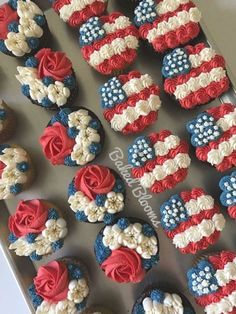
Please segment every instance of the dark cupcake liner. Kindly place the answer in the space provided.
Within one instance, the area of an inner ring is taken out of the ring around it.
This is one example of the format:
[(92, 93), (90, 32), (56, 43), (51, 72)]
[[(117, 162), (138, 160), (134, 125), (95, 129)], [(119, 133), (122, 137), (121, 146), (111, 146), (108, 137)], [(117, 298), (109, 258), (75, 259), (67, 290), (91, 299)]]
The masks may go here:
[(15, 112), (4, 102), (2, 104), (6, 112), (7, 116), (5, 121), (3, 121), (3, 128), (1, 132), (0, 133), (0, 143), (4, 143), (6, 141), (11, 138), (14, 133), (16, 128), (16, 124), (17, 120)]

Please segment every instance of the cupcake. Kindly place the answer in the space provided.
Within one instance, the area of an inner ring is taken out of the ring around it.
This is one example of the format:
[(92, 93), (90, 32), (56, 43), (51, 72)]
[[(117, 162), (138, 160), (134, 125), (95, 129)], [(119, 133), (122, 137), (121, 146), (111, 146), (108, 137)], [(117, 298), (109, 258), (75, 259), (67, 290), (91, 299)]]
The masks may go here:
[(230, 174), (230, 175), (222, 177), (219, 184), (220, 188), (222, 191), (220, 198), (221, 204), (226, 207), (227, 207), (228, 213), (232, 218), (236, 219), (236, 173), (235, 171)]
[(141, 0), (135, 9), (135, 16), (134, 21), (139, 29), (139, 33), (141, 38), (148, 41), (148, 42), (157, 52), (162, 53), (169, 49), (172, 49), (187, 43), (199, 35), (200, 29), (199, 22), (201, 18), (201, 14), (192, 1), (186, 0)]
[(61, 216), (60, 210), (53, 204), (45, 200), (33, 199), (34, 200), (20, 201), (14, 214), (10, 216), (8, 223), (10, 232), (9, 239), (10, 243), (9, 249), (15, 251), (16, 255), (23, 256), (29, 256), (34, 261), (39, 260), (44, 256), (48, 255), (62, 248), (67, 232), (67, 225), (65, 220)]
[(139, 42), (138, 41), (138, 31), (128, 18), (121, 13), (117, 12), (112, 13), (112, 14), (100, 17), (92, 17), (85, 23), (81, 27), (79, 31), (79, 38), (82, 55), (89, 65), (102, 74), (109, 75), (122, 71), (136, 59)]
[(24, 57), (34, 53), (44, 46), (49, 33), (49, 31), (46, 19), (42, 11), (33, 1), (27, 0), (10, 0), (0, 6), (0, 51), (7, 55), (11, 56), (20, 57)]
[(125, 196), (125, 187), (124, 183), (120, 177), (115, 171), (104, 166), (92, 164), (81, 168), (76, 174), (69, 186), (68, 194), (69, 197), (68, 202), (75, 215), (76, 219), (79, 221), (94, 223), (104, 222), (109, 225), (124, 208)]
[(52, 314), (63, 313), (80, 313), (86, 306), (89, 293), (89, 286), (87, 272), (76, 258), (64, 258), (59, 260), (53, 261), (43, 266), (40, 266), (36, 276), (33, 280), (33, 284), (29, 287), (28, 292), (36, 312), (36, 314), (43, 314), (48, 313)]
[(95, 305), (95, 306), (90, 307), (81, 313), (84, 314), (114, 314), (114, 312), (113, 312), (108, 309), (103, 307), (104, 306), (99, 306)]
[(16, 117), (14, 111), (10, 108), (8, 106), (5, 102), (0, 99), (0, 143), (1, 143), (9, 139), (13, 134), (15, 130), (16, 124)]
[(4, 199), (8, 199), (13, 197), (29, 187), (33, 180), (34, 176), (34, 169), (30, 157), (26, 151), (22, 148), (16, 145), (1, 144), (0, 147), (0, 200)]
[(204, 43), (200, 43), (194, 46), (187, 46), (184, 48), (177, 48), (164, 57), (163, 62), (162, 73), (164, 77), (164, 89), (166, 93), (170, 95), (185, 109), (191, 109), (199, 105), (205, 104), (217, 98), (229, 89), (230, 82), (226, 72), (225, 61), (223, 57), (217, 54), (215, 50)]
[(235, 300), (236, 292), (236, 253), (229, 251), (221, 251), (220, 253), (210, 254), (208, 256), (202, 257), (200, 261), (192, 268), (187, 272), (189, 290), (195, 298), (196, 303), (202, 307), (207, 314), (232, 314), (236, 313), (236, 304)]
[(121, 132), (125, 135), (131, 133), (139, 132), (143, 130), (148, 126), (154, 123), (157, 119), (158, 115), (158, 111), (161, 105), (161, 101), (159, 97), (160, 93), (159, 85), (155, 84), (150, 75), (141, 73), (137, 71), (132, 71), (127, 74), (109, 79), (100, 89), (101, 101), (101, 105), (104, 110), (104, 117), (110, 124), (112, 129), (116, 131)]
[(88, 110), (83, 108), (77, 109), (74, 111), (68, 108), (65, 108), (60, 110), (57, 114), (53, 116), (44, 131), (39, 140), (46, 158), (50, 161), (52, 165), (64, 165), (72, 167), (73, 166), (84, 165), (94, 160), (101, 152), (103, 144), (104, 136), (103, 128), (99, 120), (95, 114)]
[(108, 278), (119, 283), (137, 283), (142, 281), (148, 271), (156, 265), (159, 259), (159, 243), (157, 234), (155, 230), (151, 225), (144, 221), (136, 218), (120, 218), (114, 223), (108, 226), (105, 226), (99, 233), (95, 242), (95, 255), (100, 267)]
[(191, 304), (185, 296), (175, 293), (166, 292), (155, 287), (147, 290), (143, 292), (136, 302), (132, 310), (132, 314), (148, 314), (153, 313), (157, 314), (161, 313), (166, 314), (170, 313), (171, 314), (196, 314)]
[(189, 149), (188, 144), (177, 136), (173, 135), (169, 130), (163, 130), (158, 133), (153, 133), (148, 136), (139, 136), (128, 148), (128, 162), (133, 167), (131, 171), (134, 178), (139, 179), (141, 186), (147, 189), (149, 189), (154, 193), (159, 193), (174, 187), (185, 179), (187, 175), (191, 160), (188, 153)]
[(191, 136), (191, 143), (196, 149), (196, 157), (201, 161), (209, 163), (219, 171), (222, 172), (230, 169), (236, 166), (236, 106), (232, 104), (221, 104), (220, 106), (209, 109), (200, 114), (193, 120), (187, 124), (187, 130)]
[(195, 188), (188, 191), (184, 191), (179, 194), (173, 195), (169, 200), (162, 204), (160, 209), (161, 217), (161, 223), (165, 233), (172, 241), (176, 248), (185, 254), (196, 254), (199, 250), (204, 250), (214, 243), (216, 243), (219, 238), (221, 232), (224, 228), (225, 224), (225, 220), (214, 200), (211, 196), (206, 194), (204, 190), (200, 188)]
[(73, 27), (79, 27), (89, 19), (89, 18), (102, 15), (106, 9), (108, 0), (57, 0), (53, 0), (49, 2), (51, 2), (53, 8), (57, 14), (59, 14), (60, 18), (70, 26)]
[(71, 104), (77, 94), (78, 88), (74, 71), (70, 60), (66, 57), (65, 53), (57, 51), (55, 52), (48, 48), (41, 49), (35, 56), (29, 57), (25, 63), (25, 66), (18, 66), (17, 69), (18, 73), (16, 76), (17, 80), (22, 84), (21, 88), (22, 92), (33, 104), (41, 106), (47, 109), (57, 109), (67, 105), (68, 106)]

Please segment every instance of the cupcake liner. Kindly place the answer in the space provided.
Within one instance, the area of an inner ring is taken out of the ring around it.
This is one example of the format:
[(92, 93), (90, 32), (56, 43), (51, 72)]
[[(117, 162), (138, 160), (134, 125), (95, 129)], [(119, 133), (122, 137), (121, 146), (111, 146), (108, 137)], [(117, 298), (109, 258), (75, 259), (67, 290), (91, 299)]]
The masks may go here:
[(15, 131), (16, 127), (16, 123), (17, 121), (15, 113), (5, 102), (2, 102), (1, 107), (5, 110), (6, 114), (6, 119), (4, 120), (3, 121), (2, 125), (3, 127), (1, 131), (0, 132), (0, 143), (2, 143), (11, 138)]

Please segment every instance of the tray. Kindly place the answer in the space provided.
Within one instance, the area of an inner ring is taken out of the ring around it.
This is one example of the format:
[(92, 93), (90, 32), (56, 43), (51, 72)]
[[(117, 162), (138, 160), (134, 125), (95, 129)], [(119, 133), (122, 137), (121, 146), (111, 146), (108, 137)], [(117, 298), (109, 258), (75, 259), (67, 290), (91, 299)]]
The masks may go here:
[[(221, 176), (216, 170), (207, 165), (200, 162), (195, 158), (193, 150), (191, 152), (192, 162), (187, 179), (173, 190), (156, 195), (152, 195), (147, 193), (131, 180), (127, 186), (127, 200), (124, 215), (140, 217), (152, 222), (157, 229), (160, 242), (160, 261), (157, 267), (148, 273), (144, 281), (138, 285), (119, 285), (107, 279), (97, 265), (93, 252), (93, 245), (97, 234), (103, 225), (93, 225), (76, 222), (74, 216), (67, 203), (67, 187), (78, 168), (70, 168), (63, 166), (52, 167), (42, 153), (38, 139), (53, 113), (33, 105), (21, 94), (19, 82), (13, 77), (16, 73), (16, 66), (22, 63), (18, 60), (0, 54), (0, 76), (1, 80), (0, 93), (1, 97), (14, 108), (18, 117), (17, 132), (9, 143), (16, 143), (28, 150), (32, 157), (37, 171), (37, 177), (30, 189), (14, 199), (0, 202), (0, 238), (1, 248), (7, 260), (28, 307), (30, 313), (35, 313), (27, 294), (27, 288), (40, 265), (56, 258), (69, 255), (78, 256), (88, 267), (91, 277), (91, 293), (89, 304), (100, 304), (115, 309), (116, 314), (130, 313), (134, 302), (139, 293), (146, 287), (153, 283), (160, 285), (166, 284), (177, 289), (188, 297), (198, 313), (203, 313), (188, 292), (186, 282), (186, 271), (195, 260), (196, 256), (185, 256), (177, 251), (159, 226), (159, 207), (170, 195), (195, 186), (201, 186), (217, 199), (219, 199), (219, 192), (218, 183)], [(50, 200), (61, 207), (69, 224), (69, 234), (65, 241), (64, 247), (57, 253), (39, 262), (33, 263), (27, 258), (17, 256), (8, 250), (8, 232), (7, 223), (9, 214), (14, 212), (19, 199), (31, 199), (41, 198)], [(51, 48), (65, 51), (72, 61), (79, 83), (79, 94), (75, 104), (86, 107), (94, 111), (102, 121), (107, 136), (103, 152), (95, 162), (106, 165), (123, 174), (129, 175), (130, 171), (127, 166), (127, 147), (137, 135), (129, 136), (123, 136), (112, 131), (103, 117), (99, 102), (98, 87), (108, 79), (97, 73), (86, 64), (81, 55), (78, 42), (78, 35), (76, 30), (72, 30), (60, 20), (45, 1), (36, 1), (45, 10), (52, 36)], [(236, 96), (234, 87), (219, 99), (206, 106), (200, 107), (192, 111), (185, 111), (175, 104), (162, 92), (161, 96), (162, 102), (158, 122), (144, 131), (144, 135), (168, 127), (173, 133), (188, 140), (188, 136), (185, 130), (185, 123), (204, 109), (215, 106), (221, 102), (227, 101), (236, 102)], [(160, 70), (162, 58), (141, 42), (138, 59), (130, 69), (138, 69), (144, 73), (149, 73), (161, 86), (161, 80)], [(235, 222), (226, 217), (227, 225), (216, 245), (210, 247), (209, 251), (224, 249), (235, 249), (233, 234)], [(108, 12), (119, 10), (132, 17), (132, 9), (128, 1), (114, 0), (109, 3)], [(202, 33), (202, 40), (208, 41), (216, 48), (203, 22), (202, 27), (206, 36)], [(144, 208), (145, 201), (152, 207), (152, 212), (146, 213)], [(232, 86), (236, 87), (234, 78), (228, 68)]]

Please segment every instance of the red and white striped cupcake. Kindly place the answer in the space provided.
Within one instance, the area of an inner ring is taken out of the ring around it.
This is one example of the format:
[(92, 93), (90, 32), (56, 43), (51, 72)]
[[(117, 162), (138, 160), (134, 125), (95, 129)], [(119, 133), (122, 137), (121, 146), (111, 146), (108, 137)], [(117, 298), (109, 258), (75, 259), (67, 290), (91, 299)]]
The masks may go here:
[(229, 79), (227, 76), (225, 65), (225, 61), (223, 57), (217, 54), (213, 48), (207, 47), (205, 43), (200, 43), (194, 46), (187, 46), (184, 48), (177, 48), (165, 56), (163, 62), (162, 73), (165, 79), (164, 84), (164, 90), (178, 101), (183, 108), (187, 109), (191, 109), (199, 105), (205, 104), (215, 99), (228, 90), (230, 83)]
[(136, 28), (131, 22), (129, 18), (118, 12), (111, 13), (113, 14), (100, 17), (93, 17), (81, 26), (79, 31), (80, 35), (80, 42), (82, 54), (84, 58), (88, 63), (90, 65), (99, 72), (105, 75), (109, 75), (120, 71), (133, 62), (137, 56), (137, 49), (139, 44), (138, 40), (139, 36)]
[(52, 6), (53, 8), (63, 21), (67, 23), (72, 27), (78, 27), (80, 26), (90, 18), (95, 16), (99, 16), (103, 14), (107, 7), (107, 4), (108, 0), (52, 0)]
[(236, 252), (228, 251), (221, 251), (220, 253), (210, 254), (208, 256), (204, 257), (192, 268), (187, 272), (189, 290), (193, 295), (197, 304), (204, 308), (204, 312), (208, 314), (236, 314)]
[(169, 49), (172, 49), (187, 43), (199, 35), (200, 29), (199, 22), (201, 18), (201, 13), (191, 0), (141, 0), (135, 9), (135, 23), (139, 29), (140, 37), (148, 41), (156, 51), (162, 53)]
[(159, 193), (165, 191), (165, 190), (174, 188), (177, 184), (183, 181), (187, 175), (191, 160), (188, 153), (189, 147), (187, 143), (167, 130), (163, 130), (159, 133), (153, 133), (148, 136), (139, 136), (128, 148), (128, 162), (133, 166), (132, 173), (133, 177), (138, 178), (142, 187), (150, 189), (152, 193)]
[(229, 103), (227, 104), (221, 104), (220, 106), (211, 108), (200, 114), (193, 120), (187, 124), (187, 129), (191, 136), (191, 144), (196, 147), (196, 155), (199, 160), (210, 163), (213, 166), (219, 171), (222, 172), (230, 169), (236, 165), (236, 106)]
[(161, 224), (167, 236), (172, 240), (175, 247), (185, 254), (196, 254), (199, 250), (203, 250), (217, 241), (225, 225), (225, 221), (224, 217), (220, 212), (218, 205), (216, 205), (213, 198), (200, 188), (195, 188), (189, 191), (184, 191), (179, 194), (173, 196), (161, 206), (160, 210), (161, 214)]
[(155, 122), (158, 116), (158, 111), (161, 105), (160, 94), (160, 90), (157, 84), (155, 84), (150, 75), (141, 73), (137, 71), (132, 71), (127, 74), (109, 79), (100, 89), (101, 101), (101, 105), (104, 110), (104, 116), (114, 130), (126, 134), (139, 132)]

